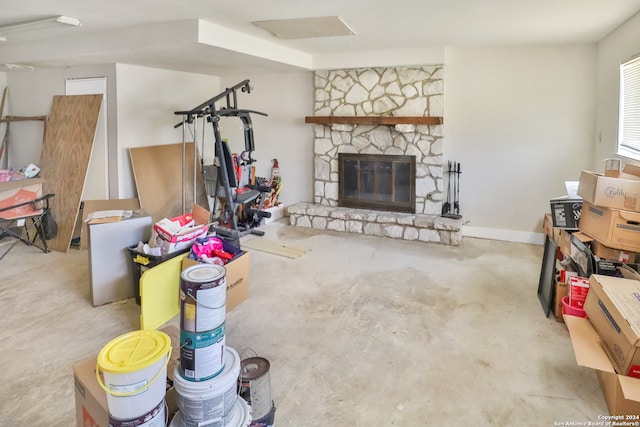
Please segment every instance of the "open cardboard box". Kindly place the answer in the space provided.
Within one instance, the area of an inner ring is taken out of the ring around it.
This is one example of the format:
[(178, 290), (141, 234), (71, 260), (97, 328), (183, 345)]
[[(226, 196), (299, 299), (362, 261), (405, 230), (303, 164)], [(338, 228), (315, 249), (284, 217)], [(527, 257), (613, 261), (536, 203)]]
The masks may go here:
[[(75, 387), (76, 427), (109, 427), (109, 419), (106, 393), (99, 385), (95, 375), (97, 356), (76, 363), (73, 368)], [(172, 352), (167, 367), (167, 390), (165, 399), (167, 404), (169, 421), (178, 409), (175, 390), (173, 386), (174, 370), (180, 354), (180, 330), (173, 325), (160, 329), (171, 337)]]
[(640, 379), (616, 374), (614, 367), (603, 347), (601, 338), (589, 319), (566, 315), (564, 319), (569, 332), (574, 351), (577, 365), (595, 369), (609, 410), (611, 415), (640, 415)]
[(640, 281), (632, 279), (612, 277), (594, 274), (590, 278), (590, 288), (584, 308), (594, 328), (598, 333), (614, 368), (617, 373), (634, 377), (640, 378)]
[(150, 240), (150, 244), (161, 248), (162, 255), (164, 255), (190, 247), (197, 238), (206, 235), (209, 223), (210, 212), (198, 205), (194, 204), (191, 213), (183, 215), (179, 217), (189, 221), (193, 220), (194, 225), (184, 228), (178, 233), (174, 233), (164, 228), (158, 223), (153, 224), (152, 235)]
[[(181, 281), (181, 271), (197, 262), (188, 258), (186, 253), (161, 263), (145, 271), (140, 278), (141, 312), (140, 319), (141, 329), (155, 329), (164, 324), (180, 313), (180, 300), (179, 296)], [(249, 292), (250, 252), (242, 252), (225, 265), (227, 286), (226, 305), (227, 313), (248, 298)]]
[(585, 201), (597, 206), (634, 211), (640, 211), (640, 168), (630, 164), (626, 164), (618, 177), (608, 177), (601, 174), (584, 170), (581, 173), (578, 189), (578, 195), (582, 197)]

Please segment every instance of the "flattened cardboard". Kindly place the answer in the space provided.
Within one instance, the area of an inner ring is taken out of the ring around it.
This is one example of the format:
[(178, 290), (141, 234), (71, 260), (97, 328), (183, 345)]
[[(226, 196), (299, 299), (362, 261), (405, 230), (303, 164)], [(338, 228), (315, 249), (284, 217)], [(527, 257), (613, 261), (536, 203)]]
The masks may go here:
[[(42, 197), (44, 180), (40, 178), (33, 178), (4, 182), (0, 182), (0, 208), (6, 208)], [(0, 218), (5, 219), (11, 219), (41, 213), (43, 209), (30, 205), (25, 205), (0, 212)]]
[[(182, 179), (182, 163), (183, 143), (130, 148), (129, 151), (137, 193), (142, 208), (152, 216), (154, 224), (164, 218), (172, 218), (183, 214), (182, 201), (183, 184)], [(185, 191), (185, 206), (187, 207), (197, 204), (208, 207), (208, 202), (203, 178), (201, 172), (200, 161), (195, 161), (196, 171), (196, 200), (193, 200), (194, 170), (194, 142), (187, 142), (184, 146), (185, 150), (186, 168), (185, 172), (186, 180), (184, 187)]]

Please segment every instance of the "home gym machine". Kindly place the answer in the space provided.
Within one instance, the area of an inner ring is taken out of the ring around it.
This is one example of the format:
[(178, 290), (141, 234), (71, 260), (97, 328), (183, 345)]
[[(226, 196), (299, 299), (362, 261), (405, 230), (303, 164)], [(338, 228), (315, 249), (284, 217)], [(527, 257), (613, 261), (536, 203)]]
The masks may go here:
[[(239, 245), (239, 238), (247, 234), (264, 235), (263, 231), (255, 229), (263, 218), (269, 218), (271, 213), (263, 210), (265, 195), (271, 191), (270, 187), (252, 184), (250, 181), (246, 186), (242, 186), (238, 174), (243, 166), (251, 165), (256, 161), (251, 157), (255, 147), (251, 114), (268, 115), (261, 112), (237, 108), (237, 91), (250, 93), (249, 80), (244, 80), (188, 111), (176, 111), (175, 115), (181, 115), (183, 120), (174, 127), (183, 126), (183, 141), (184, 143), (186, 125), (195, 124), (194, 139), (197, 133), (197, 120), (201, 118), (212, 124), (214, 141), (214, 164), (217, 169), (211, 221), (213, 231)], [(243, 124), (244, 140), (244, 151), (238, 156), (232, 155), (226, 141), (220, 136), (220, 119), (224, 117), (238, 117)], [(219, 217), (215, 218), (219, 196), (224, 198)], [(201, 152), (200, 162), (203, 178), (207, 180), (203, 156)], [(224, 105), (218, 109), (215, 103), (224, 101)], [(225, 194), (220, 194), (221, 189)]]

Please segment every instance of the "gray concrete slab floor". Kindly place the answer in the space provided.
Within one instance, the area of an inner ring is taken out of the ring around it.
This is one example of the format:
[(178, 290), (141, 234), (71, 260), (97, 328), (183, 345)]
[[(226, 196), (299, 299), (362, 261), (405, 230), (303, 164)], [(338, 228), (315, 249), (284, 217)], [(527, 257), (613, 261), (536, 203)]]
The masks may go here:
[[(277, 408), (276, 426), (552, 426), (565, 421), (592, 422), (608, 411), (594, 371), (577, 366), (565, 325), (544, 316), (536, 295), (542, 256), (541, 246), (468, 238), (458, 247), (290, 227), (282, 220), (263, 226), (266, 238), (309, 250), (295, 259), (251, 250), (250, 298), (226, 315), (226, 343), (242, 354), (255, 353), (271, 361), (271, 392)], [(75, 426), (73, 363), (95, 355), (111, 338), (139, 328), (139, 308), (133, 299), (97, 307), (90, 305), (89, 293), (88, 252), (72, 249), (66, 254), (55, 252), (47, 254), (19, 243), (0, 263), (0, 342), (4, 343), (0, 396), (0, 426)], [(180, 327), (178, 315), (167, 323)]]

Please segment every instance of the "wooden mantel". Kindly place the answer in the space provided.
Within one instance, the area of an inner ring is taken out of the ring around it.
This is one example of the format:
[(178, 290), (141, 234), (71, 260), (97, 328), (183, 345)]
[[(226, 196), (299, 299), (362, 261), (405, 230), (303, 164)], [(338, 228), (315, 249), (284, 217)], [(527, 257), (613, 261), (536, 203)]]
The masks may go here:
[(361, 116), (357, 117), (351, 116), (307, 116), (305, 119), (305, 123), (329, 125), (332, 124), (370, 125), (394, 125), (399, 124), (422, 125), (434, 125), (443, 124), (443, 117), (438, 117), (434, 116), (430, 117), (408, 116), (399, 117), (389, 116)]

